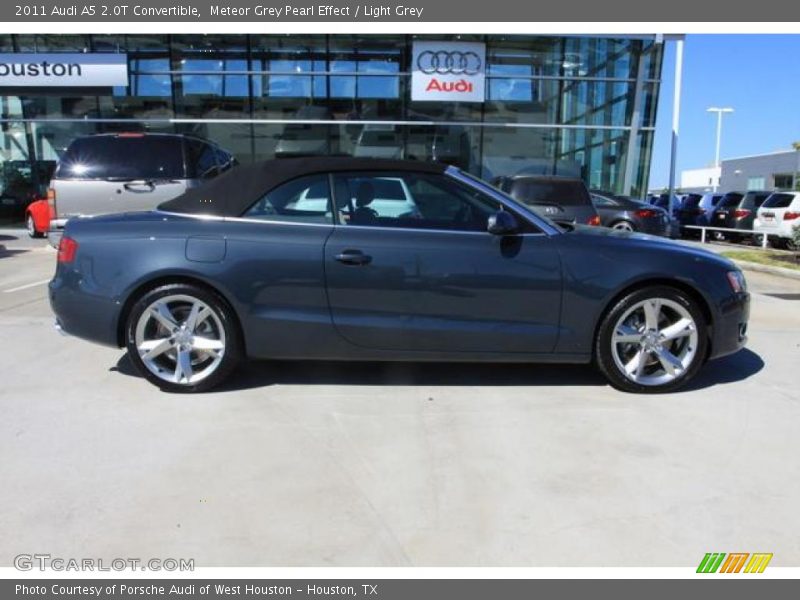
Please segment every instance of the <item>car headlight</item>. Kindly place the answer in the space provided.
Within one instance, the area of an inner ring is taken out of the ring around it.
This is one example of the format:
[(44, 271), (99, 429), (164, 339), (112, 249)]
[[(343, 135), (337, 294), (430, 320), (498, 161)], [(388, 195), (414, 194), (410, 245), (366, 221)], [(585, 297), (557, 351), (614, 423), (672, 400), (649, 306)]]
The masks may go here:
[(734, 293), (741, 293), (746, 292), (747, 288), (746, 280), (744, 275), (742, 271), (736, 270), (734, 271), (727, 271), (727, 277), (728, 281)]

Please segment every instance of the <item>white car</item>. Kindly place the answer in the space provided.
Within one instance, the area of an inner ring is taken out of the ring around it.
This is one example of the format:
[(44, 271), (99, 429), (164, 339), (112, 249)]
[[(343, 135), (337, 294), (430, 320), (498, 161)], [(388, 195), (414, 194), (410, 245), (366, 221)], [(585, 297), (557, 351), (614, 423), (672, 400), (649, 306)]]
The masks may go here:
[[(373, 198), (369, 204), (369, 208), (374, 211), (377, 217), (417, 217), (421, 214), (406, 183), (402, 178), (388, 177), (372, 177), (369, 182), (373, 189)], [(311, 188), (287, 204), (286, 208), (299, 211), (324, 213), (329, 209), (328, 205), (327, 192), (323, 193)], [(350, 182), (355, 188), (349, 191), (351, 197), (348, 203), (340, 208), (341, 217), (345, 221), (349, 219), (351, 208), (356, 206), (357, 186), (362, 182), (356, 177)]]
[(404, 159), (404, 147), (402, 137), (400, 131), (392, 125), (365, 125), (357, 140), (352, 156), (359, 157), (396, 159)]
[(770, 195), (758, 210), (753, 229), (762, 235), (767, 235), (771, 241), (775, 242), (778, 246), (793, 250), (797, 249), (793, 239), (793, 229), (800, 226), (800, 192), (777, 192)]

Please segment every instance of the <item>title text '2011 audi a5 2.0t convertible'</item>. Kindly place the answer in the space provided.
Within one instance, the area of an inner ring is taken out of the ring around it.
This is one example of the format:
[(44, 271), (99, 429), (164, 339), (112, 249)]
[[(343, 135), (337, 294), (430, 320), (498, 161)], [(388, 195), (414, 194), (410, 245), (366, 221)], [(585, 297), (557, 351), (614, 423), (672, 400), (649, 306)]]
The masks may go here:
[(736, 352), (745, 344), (750, 300), (743, 275), (732, 262), (712, 254), (646, 235), (550, 222), (481, 180), (448, 165), (398, 160), (333, 157), (280, 159), (238, 167), (161, 205), (156, 211), (70, 219), (66, 226), (49, 295), (59, 328), (71, 335), (126, 349), (142, 376), (166, 391), (207, 391), (226, 379), (244, 357), (259, 359), (595, 363), (613, 386), (630, 392), (668, 392), (687, 384), (706, 360)]

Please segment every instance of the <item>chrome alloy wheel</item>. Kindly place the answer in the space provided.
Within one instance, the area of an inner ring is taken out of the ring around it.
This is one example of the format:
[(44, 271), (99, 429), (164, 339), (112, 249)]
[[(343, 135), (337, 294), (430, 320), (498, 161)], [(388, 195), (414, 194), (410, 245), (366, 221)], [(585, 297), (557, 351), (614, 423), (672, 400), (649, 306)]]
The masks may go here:
[(666, 298), (649, 298), (633, 305), (617, 320), (611, 340), (613, 359), (619, 370), (630, 380), (640, 385), (655, 386), (669, 383), (680, 377), (689, 369), (696, 357), (698, 345), (698, 329), (693, 317), (683, 305)]
[(194, 384), (206, 378), (216, 370), (222, 361), (226, 346), (225, 331), (219, 316), (210, 306), (195, 297), (187, 295), (169, 295), (157, 299), (144, 310), (137, 322), (135, 332), (135, 345), (141, 359), (147, 369), (163, 381), (182, 385)]
[(621, 221), (613, 225), (613, 229), (623, 231), (631, 231), (629, 232), (635, 231), (633, 227), (630, 222), (625, 221)]

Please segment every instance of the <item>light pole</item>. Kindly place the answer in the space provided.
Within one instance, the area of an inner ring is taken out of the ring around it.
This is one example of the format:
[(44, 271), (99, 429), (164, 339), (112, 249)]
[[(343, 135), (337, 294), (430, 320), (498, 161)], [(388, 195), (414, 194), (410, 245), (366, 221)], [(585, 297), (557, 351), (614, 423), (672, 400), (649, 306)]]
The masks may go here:
[(792, 145), (797, 154), (797, 159), (795, 163), (795, 170), (793, 180), (793, 191), (800, 191), (800, 141), (795, 141)]
[[(709, 107), (706, 112), (717, 113), (716, 143), (715, 160), (714, 166), (719, 170), (721, 167), (720, 159), (721, 139), (722, 117), (723, 113), (730, 113), (734, 112), (734, 109), (729, 107)], [(713, 192), (717, 192), (719, 177), (717, 177), (713, 187)]]

